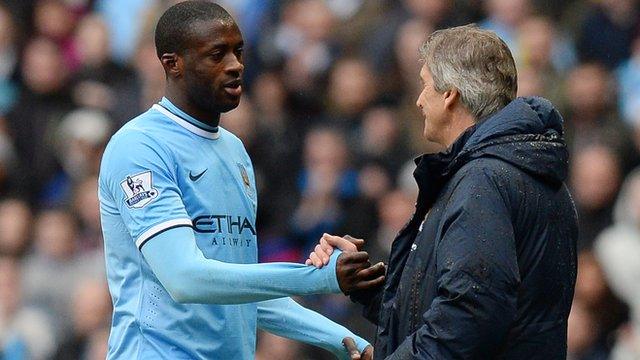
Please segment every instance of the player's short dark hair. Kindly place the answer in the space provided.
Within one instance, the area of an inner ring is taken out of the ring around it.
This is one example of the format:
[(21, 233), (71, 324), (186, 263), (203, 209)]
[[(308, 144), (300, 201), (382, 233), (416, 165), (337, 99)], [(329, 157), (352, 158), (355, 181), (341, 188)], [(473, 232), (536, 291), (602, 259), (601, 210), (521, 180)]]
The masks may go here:
[(155, 33), (155, 43), (157, 54), (159, 58), (166, 53), (174, 53), (181, 54), (187, 48), (192, 29), (193, 24), (200, 21), (216, 20), (227, 21), (234, 21), (230, 14), (221, 6), (210, 1), (196, 0), (191, 1), (185, 1), (172, 6), (166, 10), (160, 18), (156, 26)]

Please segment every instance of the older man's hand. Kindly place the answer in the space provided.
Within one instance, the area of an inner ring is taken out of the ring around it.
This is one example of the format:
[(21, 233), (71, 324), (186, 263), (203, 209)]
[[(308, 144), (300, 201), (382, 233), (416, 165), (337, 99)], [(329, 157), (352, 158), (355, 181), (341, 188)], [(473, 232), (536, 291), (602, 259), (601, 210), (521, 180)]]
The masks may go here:
[(313, 252), (310, 253), (309, 257), (305, 262), (306, 265), (313, 265), (317, 268), (321, 268), (329, 262), (329, 258), (335, 248), (337, 248), (344, 252), (353, 252), (361, 250), (364, 244), (364, 240), (354, 238), (348, 235), (342, 237), (330, 235), (325, 233), (320, 240), (319, 244), (315, 247)]

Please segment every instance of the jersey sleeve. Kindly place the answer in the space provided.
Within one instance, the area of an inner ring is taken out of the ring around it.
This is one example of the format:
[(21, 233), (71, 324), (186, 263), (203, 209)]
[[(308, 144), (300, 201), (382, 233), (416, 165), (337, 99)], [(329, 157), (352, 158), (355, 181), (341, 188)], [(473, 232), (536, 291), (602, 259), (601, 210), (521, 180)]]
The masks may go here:
[(114, 136), (105, 151), (101, 165), (100, 178), (101, 191), (106, 192), (113, 202), (122, 218), (123, 222), (139, 250), (148, 241), (160, 233), (173, 228), (192, 225), (182, 200), (176, 177), (176, 163), (172, 154), (144, 133), (135, 131), (130, 131)]
[(339, 359), (351, 359), (342, 342), (345, 337), (351, 337), (356, 343), (358, 349), (361, 353), (370, 344), (343, 326), (335, 323), (322, 315), (302, 306), (289, 297), (257, 302), (258, 316), (258, 328), (265, 330), (273, 334), (294, 340), (303, 342), (323, 348), (331, 352)]

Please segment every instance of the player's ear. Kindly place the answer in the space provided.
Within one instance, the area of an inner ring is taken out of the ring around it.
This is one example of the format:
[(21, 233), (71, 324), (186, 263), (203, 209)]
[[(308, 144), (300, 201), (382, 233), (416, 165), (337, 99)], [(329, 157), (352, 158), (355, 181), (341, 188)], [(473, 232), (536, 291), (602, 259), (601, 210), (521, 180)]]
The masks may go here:
[(182, 59), (175, 53), (166, 53), (161, 56), (160, 60), (164, 68), (167, 75), (171, 77), (178, 78), (182, 76)]

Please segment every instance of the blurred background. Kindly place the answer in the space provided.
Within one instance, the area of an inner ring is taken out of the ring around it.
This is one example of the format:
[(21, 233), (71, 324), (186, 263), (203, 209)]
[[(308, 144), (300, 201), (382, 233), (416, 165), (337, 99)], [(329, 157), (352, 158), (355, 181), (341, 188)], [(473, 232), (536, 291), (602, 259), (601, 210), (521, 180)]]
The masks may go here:
[[(519, 70), (519, 95), (540, 95), (548, 98), (562, 111), (571, 152), (569, 183), (580, 215), (579, 268), (574, 304), (569, 321), (569, 358), (573, 360), (614, 359), (640, 359), (640, 167), (640, 4), (634, 0), (228, 0), (219, 2), (236, 17), (246, 41), (246, 87), (240, 107), (223, 116), (222, 125), (241, 137), (254, 162), (259, 192), (258, 229), (261, 261), (303, 261), (323, 232), (365, 238), (373, 260), (386, 260), (393, 237), (412, 213), (417, 190), (412, 178), (412, 158), (423, 152), (439, 150), (422, 139), (423, 119), (414, 105), (420, 90), (418, 47), (436, 29), (474, 22), (499, 34), (511, 48)], [(96, 179), (102, 151), (112, 133), (162, 97), (165, 76), (154, 51), (153, 26), (164, 9), (176, 2), (156, 0), (0, 0), (0, 359), (104, 359), (112, 306), (105, 282)], [(360, 308), (341, 296), (318, 296), (298, 300), (373, 341), (374, 328), (360, 317)], [(266, 334), (260, 334), (257, 359), (330, 359), (326, 352)]]

